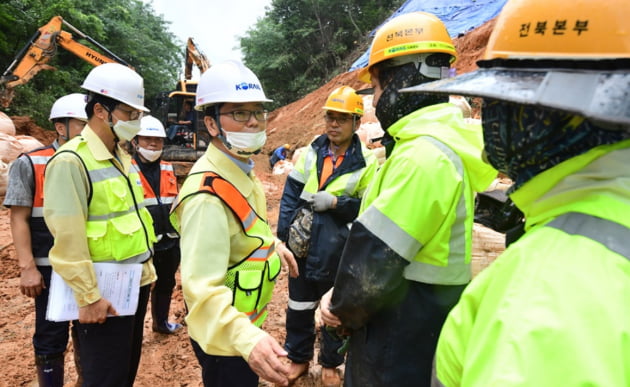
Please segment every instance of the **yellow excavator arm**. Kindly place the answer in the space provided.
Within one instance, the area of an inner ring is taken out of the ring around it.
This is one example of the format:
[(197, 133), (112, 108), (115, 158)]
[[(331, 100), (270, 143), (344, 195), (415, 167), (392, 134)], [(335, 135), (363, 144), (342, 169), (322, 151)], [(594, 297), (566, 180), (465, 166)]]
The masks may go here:
[(186, 80), (190, 80), (192, 77), (192, 67), (194, 63), (199, 70), (202, 75), (210, 66), (210, 62), (197, 46), (193, 40), (193, 39), (189, 37), (187, 42), (186, 51), (186, 56), (185, 69), (184, 76)]
[[(20, 51), (0, 78), (0, 84), (4, 87), (0, 92), (0, 104), (5, 107), (9, 106), (12, 101), (15, 87), (27, 83), (39, 72), (43, 70), (56, 70), (53, 66), (47, 64), (56, 54), (59, 47), (71, 52), (78, 57), (95, 66), (105, 63), (117, 62), (130, 67), (130, 65), (90, 37), (83, 33), (59, 16), (55, 16), (45, 25), (40, 28)], [(70, 32), (62, 30), (62, 26), (65, 26), (77, 35), (91, 43), (107, 54), (105, 55), (76, 41)]]

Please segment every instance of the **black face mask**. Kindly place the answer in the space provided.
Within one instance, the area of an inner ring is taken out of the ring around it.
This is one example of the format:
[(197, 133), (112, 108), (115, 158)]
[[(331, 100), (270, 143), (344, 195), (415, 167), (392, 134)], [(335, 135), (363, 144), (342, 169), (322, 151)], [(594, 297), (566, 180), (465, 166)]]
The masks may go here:
[(379, 81), (383, 89), (382, 93), (375, 109), (375, 113), (382, 127), (386, 131), (392, 125), (401, 118), (421, 108), (432, 105), (441, 103), (448, 102), (448, 96), (435, 95), (416, 93), (399, 93), (400, 89), (436, 80), (435, 79), (427, 78), (419, 72), (414, 63), (409, 63), (397, 67), (383, 68), (379, 70)]
[(511, 190), (516, 189), (540, 173), (570, 158), (574, 157), (600, 145), (616, 143), (630, 137), (626, 132), (605, 129), (580, 116), (561, 111), (486, 99), (482, 111), (482, 122), (486, 156), (491, 165), (514, 180), (514, 185)]

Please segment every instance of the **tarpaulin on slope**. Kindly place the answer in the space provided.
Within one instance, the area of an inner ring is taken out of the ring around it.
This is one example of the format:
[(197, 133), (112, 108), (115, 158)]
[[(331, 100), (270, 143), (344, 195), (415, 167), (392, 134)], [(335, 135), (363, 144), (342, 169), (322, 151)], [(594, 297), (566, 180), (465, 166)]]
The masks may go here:
[[(408, 0), (386, 20), (383, 24), (392, 18), (402, 14), (418, 11), (424, 11), (435, 15), (443, 21), (451, 37), (455, 37), (479, 26), (497, 16), (507, 0)], [(367, 66), (369, 57), (369, 49), (357, 60), (351, 66), (350, 71)], [(370, 33), (370, 37), (374, 35), (380, 26)]]

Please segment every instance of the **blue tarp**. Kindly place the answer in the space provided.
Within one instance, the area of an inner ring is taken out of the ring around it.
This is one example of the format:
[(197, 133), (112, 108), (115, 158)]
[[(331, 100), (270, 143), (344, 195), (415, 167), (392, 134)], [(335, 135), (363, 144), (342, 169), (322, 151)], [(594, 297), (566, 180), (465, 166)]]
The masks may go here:
[[(408, 0), (387, 19), (383, 23), (383, 24), (392, 18), (402, 14), (418, 11), (424, 11), (435, 15), (443, 21), (447, 28), (451, 37), (456, 37), (469, 31), (483, 24), (487, 21), (497, 16), (507, 0)], [(369, 57), (369, 49), (357, 60), (351, 66), (350, 71), (367, 66)], [(370, 37), (374, 35), (380, 26), (370, 33)]]

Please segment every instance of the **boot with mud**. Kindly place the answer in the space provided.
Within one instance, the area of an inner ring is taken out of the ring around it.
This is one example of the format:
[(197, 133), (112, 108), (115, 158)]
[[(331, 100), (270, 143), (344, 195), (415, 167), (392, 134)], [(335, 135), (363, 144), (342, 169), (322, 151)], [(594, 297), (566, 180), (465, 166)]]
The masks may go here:
[(289, 368), (288, 379), (290, 384), (294, 383), (299, 377), (307, 373), (309, 368), (309, 363), (297, 363), (291, 362)]
[(339, 371), (337, 368), (328, 368), (322, 367), (321, 375), (322, 385), (324, 387), (341, 387), (341, 379)]
[(160, 293), (152, 291), (151, 296), (151, 307), (153, 323), (152, 324), (152, 331), (164, 334), (173, 334), (182, 328), (182, 325), (174, 322), (172, 323), (168, 321), (168, 317), (171, 299), (171, 293)]
[(40, 387), (64, 387), (64, 353), (55, 355), (36, 355), (35, 360), (37, 372), (38, 383)]

